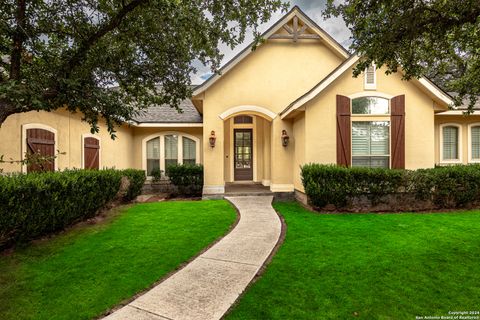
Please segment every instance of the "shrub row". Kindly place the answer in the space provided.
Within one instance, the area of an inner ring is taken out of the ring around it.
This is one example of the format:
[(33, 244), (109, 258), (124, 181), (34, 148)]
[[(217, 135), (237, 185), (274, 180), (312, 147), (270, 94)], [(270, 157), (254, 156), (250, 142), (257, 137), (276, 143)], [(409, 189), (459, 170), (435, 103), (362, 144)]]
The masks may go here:
[(170, 180), (173, 185), (177, 187), (179, 194), (187, 196), (198, 196), (202, 194), (203, 182), (203, 166), (197, 165), (183, 164), (185, 165), (173, 165), (167, 167), (166, 173)]
[(434, 208), (459, 208), (473, 205), (480, 200), (480, 165), (464, 165), (440, 167), (430, 169), (408, 170), (357, 168), (345, 168), (332, 165), (306, 164), (301, 169), (301, 173), (303, 185), (310, 204), (317, 208), (323, 208), (328, 205), (334, 205), (337, 209), (341, 209), (352, 203), (352, 199), (363, 196), (368, 198), (372, 205), (376, 205), (380, 201), (389, 195), (408, 194), (418, 201), (426, 201)]
[(144, 172), (139, 170), (68, 170), (70, 171), (58, 172), (32, 173), (24, 175), (0, 176), (0, 248), (19, 242), (24, 242), (62, 229), (76, 222), (93, 217), (97, 211), (115, 198), (119, 192), (123, 176), (127, 177), (129, 181), (128, 187), (123, 196), (123, 200), (130, 200), (137, 196), (145, 178)]

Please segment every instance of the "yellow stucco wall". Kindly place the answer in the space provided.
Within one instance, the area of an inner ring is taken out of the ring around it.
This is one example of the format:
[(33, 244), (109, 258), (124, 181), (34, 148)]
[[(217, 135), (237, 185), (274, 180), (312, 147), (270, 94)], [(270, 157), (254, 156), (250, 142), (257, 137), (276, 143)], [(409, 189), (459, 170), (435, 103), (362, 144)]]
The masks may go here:
[[(225, 143), (224, 122), (218, 115), (233, 107), (249, 105), (262, 107), (277, 114), (281, 112), (288, 104), (304, 93), (332, 71), (343, 60), (319, 41), (300, 41), (295, 44), (291, 41), (275, 40), (263, 44), (228, 72), (223, 75), (219, 80), (204, 92), (203, 110), (205, 132), (215, 131), (217, 136), (216, 148), (205, 149), (204, 159), (205, 171), (205, 185), (214, 188), (221, 187), (229, 176), (224, 158)], [(264, 153), (271, 163), (267, 170), (263, 169), (261, 175), (268, 177), (272, 186), (272, 190), (279, 191), (286, 189), (293, 189), (293, 169), (294, 147), (290, 146), (286, 148), (282, 147), (280, 137), (283, 129), (292, 134), (293, 124), (291, 120), (282, 120), (277, 115), (271, 123), (269, 140), (263, 143), (264, 150), (269, 150), (270, 154)], [(208, 145), (208, 135), (204, 135), (204, 147)]]
[(295, 118), (293, 125), (293, 137), (291, 143), (293, 143), (295, 150), (294, 162), (293, 167), (293, 181), (295, 189), (296, 189), (304, 193), (304, 189), (301, 181), (300, 168), (305, 162), (305, 152), (306, 148), (305, 143), (306, 143), (305, 134), (305, 113), (301, 113), (298, 117)]
[[(22, 125), (31, 124), (39, 124), (51, 127), (57, 131), (57, 149), (61, 152), (65, 152), (65, 155), (59, 155), (57, 159), (58, 169), (61, 170), (68, 168), (81, 168), (82, 160), (82, 134), (90, 134), (90, 126), (85, 122), (81, 122), (81, 114), (72, 114), (63, 110), (58, 110), (53, 112), (35, 111), (13, 115), (7, 118), (0, 128), (0, 137), (2, 137), (0, 144), (0, 153), (7, 160), (11, 158), (17, 160), (22, 158)], [(132, 129), (126, 125), (117, 128), (117, 138), (114, 140), (111, 139), (105, 125), (100, 122), (100, 132), (96, 135), (100, 140), (100, 167), (118, 168), (119, 169), (129, 168), (133, 166), (133, 157), (132, 153), (133, 143)], [(18, 164), (5, 164), (1, 166), (5, 172), (16, 172), (21, 171), (21, 166)]]
[[(377, 90), (364, 90), (364, 80), (363, 75), (353, 79), (351, 70), (346, 72), (315, 98), (308, 102), (305, 106), (306, 137), (305, 144), (305, 163), (312, 162), (328, 164), (336, 163), (336, 94), (351, 96), (357, 94), (364, 94), (373, 96), (382, 94), (392, 96), (405, 95), (405, 143), (406, 147), (405, 154), (405, 164), (407, 169), (412, 169), (433, 167), (435, 163), (434, 112), (432, 100), (415, 85), (411, 82), (402, 81), (399, 73), (386, 76), (383, 70), (376, 70)], [(352, 116), (352, 121), (364, 120), (373, 121), (388, 120), (389, 117)]]
[(475, 160), (472, 161), (469, 156), (469, 126), (473, 124), (480, 125), (480, 115), (436, 115), (435, 120), (435, 163), (438, 164), (449, 163), (449, 161), (442, 161), (440, 158), (440, 143), (441, 126), (445, 124), (452, 124), (460, 126), (461, 130), (460, 138), (461, 140), (461, 153), (460, 151), (461, 158), (459, 162), (465, 164), (471, 163), (475, 163)]

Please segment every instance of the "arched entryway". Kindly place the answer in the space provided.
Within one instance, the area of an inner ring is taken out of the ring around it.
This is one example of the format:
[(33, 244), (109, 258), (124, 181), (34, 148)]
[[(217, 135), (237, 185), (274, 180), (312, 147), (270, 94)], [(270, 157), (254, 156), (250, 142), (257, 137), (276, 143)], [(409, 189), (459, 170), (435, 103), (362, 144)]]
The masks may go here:
[(226, 183), (251, 183), (262, 184), (265, 186), (270, 186), (271, 122), (276, 115), (267, 109), (254, 106), (240, 106), (229, 109), (219, 116), (224, 120), (224, 135), (225, 139), (224, 148), (224, 177)]

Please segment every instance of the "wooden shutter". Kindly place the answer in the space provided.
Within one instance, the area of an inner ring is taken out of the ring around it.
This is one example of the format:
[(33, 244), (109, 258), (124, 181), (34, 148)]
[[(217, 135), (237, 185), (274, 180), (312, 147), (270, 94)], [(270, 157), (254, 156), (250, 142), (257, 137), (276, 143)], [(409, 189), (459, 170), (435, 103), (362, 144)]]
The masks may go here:
[(400, 95), (392, 98), (391, 103), (391, 143), (392, 149), (391, 154), (392, 158), (391, 163), (392, 163), (391, 167), (395, 169), (405, 169), (405, 95)]
[(351, 164), (351, 123), (350, 100), (348, 97), (337, 95), (336, 99), (337, 119), (337, 133), (336, 137), (337, 141), (337, 165), (349, 167)]
[[(48, 156), (53, 157), (55, 154), (55, 135), (54, 133), (44, 129), (26, 129), (26, 135), (27, 153), (32, 154), (37, 153), (42, 156)], [(38, 164), (32, 164), (27, 167), (27, 172), (42, 171), (55, 171), (55, 159), (51, 159), (53, 160), (44, 163)]]
[(99, 169), (99, 157), (100, 147), (99, 140), (93, 137), (88, 137), (84, 138), (84, 169)]

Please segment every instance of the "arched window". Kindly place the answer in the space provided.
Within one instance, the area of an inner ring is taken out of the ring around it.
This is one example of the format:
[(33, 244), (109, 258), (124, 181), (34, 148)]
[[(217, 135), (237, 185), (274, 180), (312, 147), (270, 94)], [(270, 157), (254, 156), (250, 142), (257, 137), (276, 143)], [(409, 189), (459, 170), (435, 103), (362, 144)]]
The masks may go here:
[(480, 123), (475, 123), (477, 124), (471, 124), (469, 127), (469, 155), (470, 153), (469, 160), (471, 162), (480, 162)]
[[(352, 113), (351, 134), (352, 166), (357, 167), (375, 167), (390, 168), (390, 116), (389, 99), (373, 96), (366, 96), (352, 99), (351, 109)], [(365, 115), (375, 115), (386, 118), (381, 121), (369, 121), (360, 117)]]
[(199, 163), (200, 141), (198, 138), (186, 134), (175, 132), (162, 133), (145, 138), (143, 146), (144, 150), (144, 168), (147, 172), (147, 176), (151, 176), (152, 170), (158, 169), (165, 173), (167, 166), (179, 164), (194, 164)]
[(456, 124), (443, 124), (441, 127), (440, 139), (441, 149), (441, 162), (448, 163), (452, 163), (461, 162), (461, 143), (460, 145), (461, 137), (461, 129), (460, 125)]
[(389, 115), (389, 100), (384, 98), (379, 97), (375, 97), (361, 97), (352, 99), (352, 114), (363, 115)]

